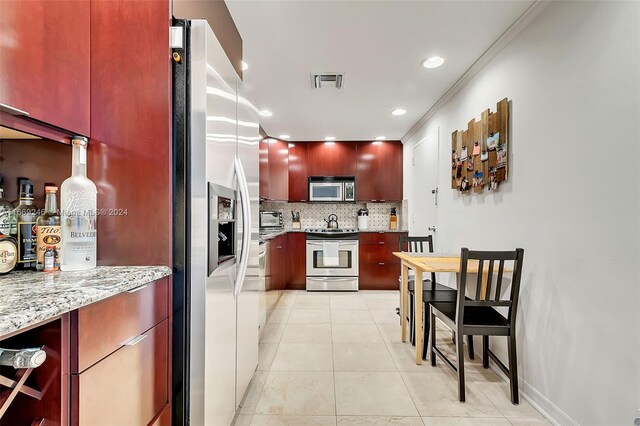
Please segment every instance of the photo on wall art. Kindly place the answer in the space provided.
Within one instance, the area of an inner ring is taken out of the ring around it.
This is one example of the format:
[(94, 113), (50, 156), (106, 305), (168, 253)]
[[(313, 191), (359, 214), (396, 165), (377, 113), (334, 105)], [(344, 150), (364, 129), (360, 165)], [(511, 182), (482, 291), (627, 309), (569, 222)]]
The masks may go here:
[(498, 168), (504, 168), (506, 165), (506, 158), (507, 154), (506, 149), (506, 145), (502, 144), (499, 144), (496, 149), (496, 158), (497, 164), (496, 164)]
[(496, 132), (497, 133), (492, 134), (491, 133), (487, 139), (487, 149), (491, 150), (496, 148), (498, 146), (500, 133)]

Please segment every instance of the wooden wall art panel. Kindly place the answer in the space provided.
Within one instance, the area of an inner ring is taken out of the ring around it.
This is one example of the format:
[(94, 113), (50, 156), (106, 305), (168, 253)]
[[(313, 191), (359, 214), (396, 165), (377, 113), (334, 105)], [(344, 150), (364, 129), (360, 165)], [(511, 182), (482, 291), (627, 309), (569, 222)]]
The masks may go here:
[(457, 130), (452, 133), (451, 188), (464, 193), (482, 192), (486, 186), (488, 190), (497, 190), (500, 182), (507, 180), (508, 172), (509, 100), (506, 98), (497, 103), (497, 112), (492, 112), (488, 109), (482, 112), (480, 122), (473, 119), (467, 123), (467, 130)]

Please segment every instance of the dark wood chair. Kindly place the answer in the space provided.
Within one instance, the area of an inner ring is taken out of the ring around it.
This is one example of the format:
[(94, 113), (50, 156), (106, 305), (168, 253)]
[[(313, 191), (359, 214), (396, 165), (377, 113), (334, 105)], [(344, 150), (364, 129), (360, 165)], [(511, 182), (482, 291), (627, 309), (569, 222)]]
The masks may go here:
[[(424, 312), (423, 340), (424, 344), (422, 358), (426, 360), (427, 350), (427, 343), (429, 335), (429, 325), (428, 304), (431, 302), (450, 303), (455, 305), (457, 298), (457, 290), (436, 282), (435, 273), (430, 273), (430, 279), (423, 279), (423, 303), (425, 307)], [(400, 245), (400, 251), (415, 253), (433, 253), (433, 235), (412, 237), (401, 236), (399, 241)], [(403, 320), (408, 321), (410, 341), (412, 345), (415, 345), (415, 338), (416, 334), (414, 317), (415, 313), (415, 280), (410, 276), (408, 280), (409, 300), (408, 316)], [(473, 360), (473, 339), (469, 336), (469, 355)]]
[[(524, 250), (519, 248), (514, 251), (471, 251), (464, 247), (461, 252), (461, 261), (457, 300), (455, 305), (448, 303), (431, 302), (429, 307), (431, 335), (430, 345), (430, 357), (432, 366), (436, 366), (436, 355), (457, 373), (459, 400), (465, 402), (463, 335), (481, 335), (483, 344), (483, 368), (489, 368), (489, 359), (493, 360), (510, 379), (511, 399), (513, 404), (519, 403), (515, 328)], [(457, 365), (448, 359), (441, 350), (436, 347), (436, 330), (435, 323), (436, 317), (456, 332), (456, 347)], [(507, 336), (508, 342), (509, 369), (505, 366), (489, 348), (489, 336)], [(467, 269), (470, 261), (478, 261), (477, 287), (474, 298), (465, 297), (468, 276)], [(502, 295), (505, 261), (514, 261), (510, 292), (504, 299)], [(488, 262), (486, 287), (483, 292), (482, 280), (485, 262)], [(498, 263), (496, 285), (492, 288), (495, 263)], [(504, 308), (508, 310), (506, 317), (494, 308)]]

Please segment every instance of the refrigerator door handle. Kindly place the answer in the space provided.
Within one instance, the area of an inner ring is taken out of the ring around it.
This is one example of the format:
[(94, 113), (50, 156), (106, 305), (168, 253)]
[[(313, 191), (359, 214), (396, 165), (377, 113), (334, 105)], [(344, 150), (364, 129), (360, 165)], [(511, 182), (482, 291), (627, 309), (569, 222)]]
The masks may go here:
[(235, 162), (236, 175), (238, 178), (239, 188), (242, 210), (243, 236), (242, 245), (242, 251), (240, 255), (239, 268), (236, 284), (234, 288), (234, 296), (238, 297), (243, 287), (248, 265), (248, 260), (250, 248), (251, 234), (251, 223), (250, 204), (248, 186), (246, 176), (240, 159), (236, 155)]

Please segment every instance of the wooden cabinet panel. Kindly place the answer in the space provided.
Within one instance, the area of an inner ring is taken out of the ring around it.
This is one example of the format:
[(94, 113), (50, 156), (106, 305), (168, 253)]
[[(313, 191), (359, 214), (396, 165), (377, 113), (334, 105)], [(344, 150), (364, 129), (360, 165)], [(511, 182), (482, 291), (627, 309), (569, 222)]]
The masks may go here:
[(287, 257), (287, 235), (285, 234), (272, 239), (267, 242), (268, 258), (268, 264), (266, 272), (267, 276), (267, 290), (284, 290), (286, 286), (289, 277)]
[(369, 201), (379, 199), (380, 195), (379, 181), (378, 152), (378, 142), (359, 142), (357, 148), (357, 154), (356, 193), (356, 199), (361, 200)]
[(75, 400), (74, 405), (77, 415), (73, 416), (73, 425), (121, 425), (148, 425), (167, 404), (169, 395), (167, 375), (168, 367), (168, 349), (169, 345), (168, 320), (165, 320), (140, 336), (146, 336), (135, 345), (122, 347), (116, 352), (72, 379)]
[[(173, 225), (171, 127), (171, 50), (168, 43), (170, 19), (170, 0), (149, 1), (91, 1), (91, 29), (91, 141), (88, 148), (87, 165), (89, 177), (97, 184), (99, 209), (126, 209), (126, 216), (114, 216), (102, 215), (98, 217), (98, 264), (103, 265), (172, 265), (172, 231)], [(75, 21), (62, 30), (67, 31), (74, 26)], [(75, 20), (76, 12), (69, 14)]]
[(380, 191), (377, 199), (380, 201), (403, 201), (403, 146), (401, 142), (391, 141), (386, 141), (378, 145), (379, 153), (379, 185)]
[(270, 178), (269, 173), (269, 138), (265, 138), (261, 139), (259, 143), (259, 194), (260, 198), (265, 199), (269, 199), (269, 182)]
[(269, 200), (287, 201), (289, 197), (288, 194), (289, 190), (288, 143), (274, 138), (269, 138)]
[(356, 160), (357, 154), (356, 143), (352, 142), (312, 142), (308, 144), (308, 170), (309, 176), (356, 176)]
[[(81, 372), (123, 346), (127, 342), (167, 318), (169, 313), (168, 278), (163, 278), (153, 283), (150, 283), (100, 302), (92, 304), (72, 312), (71, 316), (72, 332), (72, 360), (71, 373)], [(108, 326), (105, 326), (105, 320), (108, 320)]]
[(360, 290), (397, 290), (399, 287), (399, 283), (398, 279), (401, 272), (401, 268), (399, 263), (377, 263), (375, 264), (360, 264), (359, 281)]
[(359, 244), (359, 262), (367, 264), (374, 263), (400, 263), (400, 259), (393, 255), (393, 252), (398, 251), (398, 245), (394, 243), (382, 242), (377, 243)]
[(399, 247), (399, 240), (401, 236), (406, 236), (409, 234), (405, 232), (359, 232), (359, 243), (374, 243), (383, 242), (392, 243), (396, 244), (393, 247), (394, 251), (398, 251)]
[(357, 152), (356, 196), (359, 201), (401, 201), (403, 197), (402, 185), (403, 171), (402, 143), (397, 141), (376, 141), (374, 142), (358, 142)]
[(306, 288), (306, 234), (302, 232), (292, 232), (288, 234), (287, 248), (289, 267), (289, 277), (285, 288), (301, 290)]
[(0, 103), (29, 112), (29, 117), (78, 134), (90, 136), (90, 2), (84, 0), (36, 1), (2, 0), (0, 4), (0, 87)]
[(308, 201), (308, 182), (307, 149), (307, 143), (296, 142), (296, 143), (289, 144), (289, 161), (288, 165), (289, 169), (289, 193), (288, 197), (289, 201), (293, 202)]
[(151, 426), (171, 426), (171, 408), (169, 404), (168, 403), (165, 407), (153, 422)]

